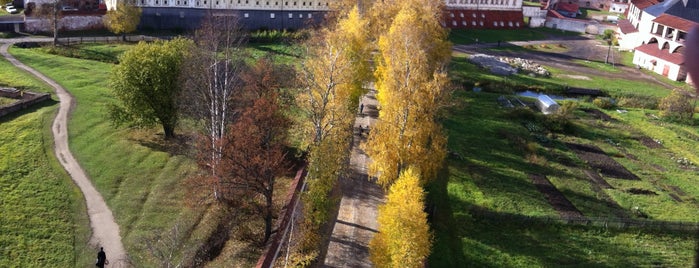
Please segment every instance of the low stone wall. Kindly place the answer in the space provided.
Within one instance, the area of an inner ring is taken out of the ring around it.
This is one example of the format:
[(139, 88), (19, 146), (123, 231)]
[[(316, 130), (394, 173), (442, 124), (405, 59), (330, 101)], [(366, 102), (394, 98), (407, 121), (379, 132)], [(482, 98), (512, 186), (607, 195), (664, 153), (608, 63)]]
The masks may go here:
[(596, 21), (575, 19), (565, 18), (555, 18), (549, 17), (545, 24), (546, 27), (556, 29), (582, 33), (594, 34), (598, 35), (603, 34), (606, 29), (610, 29), (616, 31), (617, 27), (618, 26), (614, 25), (603, 24)]
[(46, 100), (50, 98), (50, 94), (46, 93), (23, 92), (20, 97), (18, 101), (11, 104), (7, 106), (0, 106), (0, 118), (8, 114), (25, 109), (33, 105), (41, 102)]
[[(58, 24), (61, 31), (87, 30), (102, 29), (105, 27), (102, 20), (102, 15), (97, 15), (93, 16), (67, 16), (60, 19)], [(52, 32), (50, 20), (34, 18), (30, 17), (25, 19), (25, 31), (33, 33), (38, 32)]]

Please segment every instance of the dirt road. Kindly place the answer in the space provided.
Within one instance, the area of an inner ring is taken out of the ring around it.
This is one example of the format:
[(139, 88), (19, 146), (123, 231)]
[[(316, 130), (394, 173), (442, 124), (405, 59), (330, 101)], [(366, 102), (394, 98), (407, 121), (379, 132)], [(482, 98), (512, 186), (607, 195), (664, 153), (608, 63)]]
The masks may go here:
[(128, 267), (127, 257), (119, 233), (119, 227), (116, 223), (111, 211), (98, 191), (94, 187), (68, 148), (68, 136), (67, 123), (71, 107), (74, 103), (73, 97), (59, 84), (35, 70), (23, 64), (8, 53), (8, 49), (11, 44), (21, 40), (1, 40), (0, 42), (8, 42), (0, 45), (0, 54), (14, 65), (26, 71), (40, 79), (52, 87), (59, 99), (60, 103), (58, 112), (52, 126), (52, 131), (54, 139), (56, 157), (70, 175), (75, 184), (79, 187), (85, 198), (92, 231), (92, 236), (90, 242), (91, 246), (95, 247), (95, 258), (99, 247), (104, 247), (107, 257), (110, 262), (109, 267)]
[[(375, 98), (375, 91), (373, 90), (362, 97), (363, 111), (356, 118), (354, 126), (355, 132), (350, 159), (350, 177), (340, 179), (342, 197), (338, 213), (331, 236), (326, 256), (322, 267), (373, 267), (369, 258), (368, 245), (378, 228), (377, 218), (378, 206), (384, 203), (384, 194), (381, 188), (375, 183), (368, 180), (367, 171), (367, 166), (370, 160), (359, 146), (365, 141), (372, 126), (378, 116), (377, 106), (378, 102)], [(363, 131), (358, 130), (362, 127)]]

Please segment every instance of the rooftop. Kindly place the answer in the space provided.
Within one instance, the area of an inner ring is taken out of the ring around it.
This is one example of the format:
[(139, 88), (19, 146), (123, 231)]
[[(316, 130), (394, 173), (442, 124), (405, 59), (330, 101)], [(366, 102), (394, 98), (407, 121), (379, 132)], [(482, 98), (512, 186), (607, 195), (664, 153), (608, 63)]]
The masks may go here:
[(682, 31), (687, 32), (693, 27), (699, 24), (699, 23), (671, 15), (667, 14), (663, 14), (652, 21), (664, 25), (681, 30)]
[(645, 44), (638, 47), (635, 50), (660, 59), (679, 65), (682, 65), (684, 62), (684, 56), (680, 53), (669, 53), (669, 50), (662, 50), (658, 49), (658, 43), (652, 43), (650, 44)]

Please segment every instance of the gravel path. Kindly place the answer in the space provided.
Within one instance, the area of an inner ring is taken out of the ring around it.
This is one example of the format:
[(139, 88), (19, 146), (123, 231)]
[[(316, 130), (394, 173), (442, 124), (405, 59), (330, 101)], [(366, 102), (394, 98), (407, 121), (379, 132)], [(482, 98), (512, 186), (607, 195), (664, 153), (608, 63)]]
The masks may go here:
[[(68, 136), (67, 123), (71, 107), (74, 103), (73, 97), (59, 84), (35, 70), (20, 62), (8, 53), (9, 46), (17, 42), (25, 41), (29, 39), (7, 39), (0, 42), (8, 42), (0, 45), (0, 54), (18, 68), (25, 70), (48, 84), (55, 90), (60, 102), (60, 106), (52, 127), (52, 131), (54, 138), (56, 156), (64, 168), (70, 175), (75, 184), (79, 187), (85, 198), (92, 231), (90, 244), (96, 248), (104, 247), (107, 257), (110, 262), (109, 267), (128, 267), (128, 262), (126, 253), (122, 244), (118, 226), (115, 221), (111, 211), (98, 191), (94, 187), (68, 148)], [(31, 39), (31, 41), (42, 42), (52, 39)]]
[[(367, 138), (368, 132), (378, 116), (377, 106), (378, 102), (375, 98), (375, 91), (373, 90), (362, 97), (361, 102), (364, 106), (363, 113), (359, 114), (355, 121), (355, 132), (350, 159), (350, 177), (340, 179), (342, 195), (340, 206), (334, 225), (324, 262), (322, 267), (373, 267), (369, 258), (368, 245), (378, 228), (377, 217), (379, 205), (384, 203), (384, 193), (378, 185), (367, 178), (367, 166), (370, 160), (360, 146)], [(364, 131), (360, 132), (360, 127), (364, 127)]]

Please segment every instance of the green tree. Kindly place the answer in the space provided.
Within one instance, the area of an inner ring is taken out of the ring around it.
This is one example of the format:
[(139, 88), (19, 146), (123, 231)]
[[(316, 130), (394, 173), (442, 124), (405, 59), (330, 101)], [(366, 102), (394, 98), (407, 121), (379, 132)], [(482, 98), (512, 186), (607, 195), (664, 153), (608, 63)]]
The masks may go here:
[(370, 253), (370, 258), (376, 267), (423, 267), (423, 263), (430, 252), (432, 238), (427, 221), (427, 215), (424, 211), (424, 201), (425, 195), (422, 188), (418, 172), (410, 167), (403, 171), (395, 183), (391, 186), (384, 205), (380, 206), (378, 218), (379, 232), (374, 236), (369, 245)]
[(109, 116), (112, 122), (117, 125), (127, 123), (140, 127), (148, 127), (157, 124), (161, 124), (166, 139), (174, 137), (174, 130), (178, 122), (177, 98), (180, 94), (179, 74), (184, 58), (193, 45), (191, 40), (179, 38), (168, 41), (158, 41), (151, 43), (141, 42), (120, 57), (119, 64), (112, 69), (109, 84), (117, 102), (109, 106)]
[(113, 33), (122, 35), (122, 40), (126, 41), (126, 34), (135, 31), (140, 21), (141, 9), (129, 0), (119, 0), (115, 8), (107, 11), (107, 12), (103, 17), (103, 21), (107, 28)]

